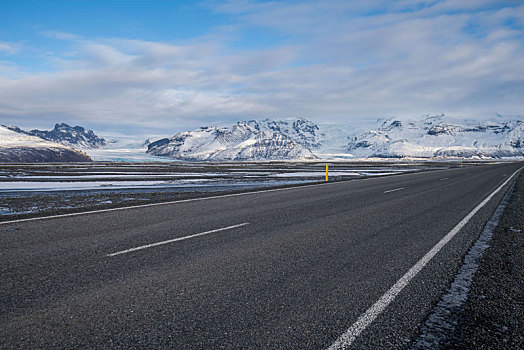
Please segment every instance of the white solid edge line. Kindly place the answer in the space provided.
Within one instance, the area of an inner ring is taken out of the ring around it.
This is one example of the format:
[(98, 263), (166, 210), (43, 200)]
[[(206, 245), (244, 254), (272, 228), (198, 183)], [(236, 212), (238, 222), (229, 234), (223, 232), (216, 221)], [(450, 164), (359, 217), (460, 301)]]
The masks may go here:
[[(182, 203), (199, 201), (222, 198), (272, 192), (319, 186), (344, 183), (346, 181), (341, 181), (339, 182), (324, 182), (313, 184), (272, 189), (260, 190), (255, 191), (213, 196), (180, 200), (166, 202), (143, 204), (123, 207), (95, 210), (75, 213), (61, 214), (39, 217), (13, 220), (0, 222), (0, 225), (31, 221), (41, 220), (65, 217), (76, 216), (123, 210), (149, 207)], [(358, 178), (351, 181), (361, 181), (382, 178), (390, 176), (401, 176), (425, 173), (423, 170), (418, 172), (409, 172), (398, 174), (394, 174), (382, 176), (373, 176), (365, 178)], [(442, 169), (445, 170), (452, 170), (450, 169)]]
[(216, 229), (195, 234), (177, 238), (159, 242), (154, 243), (136, 247), (113, 253), (105, 255), (111, 257), (132, 252), (149, 248), (167, 244), (175, 242), (189, 239), (209, 234), (232, 229), (248, 225), (250, 223), (242, 223), (240, 224), (234, 225), (222, 228)]
[(524, 166), (517, 170), (501, 185), (496, 189), (485, 199), (478, 205), (465, 217), (443, 238), (427, 253), (403, 276), (376, 302), (359, 317), (356, 322), (333, 343), (327, 350), (332, 350), (345, 349), (351, 345), (360, 334), (363, 331), (371, 324), (409, 283), (427, 264), (468, 222), (482, 207), (490, 201), (492, 197), (498, 193)]
[(399, 188), (398, 188), (390, 190), (385, 191), (382, 193), (388, 193), (397, 191), (402, 190), (405, 188), (403, 187)]

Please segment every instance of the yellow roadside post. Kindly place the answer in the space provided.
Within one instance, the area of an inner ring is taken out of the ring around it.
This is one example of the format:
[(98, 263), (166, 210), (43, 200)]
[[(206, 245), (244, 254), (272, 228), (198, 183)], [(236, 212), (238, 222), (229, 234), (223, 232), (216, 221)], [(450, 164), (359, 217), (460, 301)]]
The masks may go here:
[(328, 179), (328, 166), (326, 163), (326, 169), (325, 180), (327, 183)]
[(461, 169), (463, 166), (463, 162), (461, 160)]

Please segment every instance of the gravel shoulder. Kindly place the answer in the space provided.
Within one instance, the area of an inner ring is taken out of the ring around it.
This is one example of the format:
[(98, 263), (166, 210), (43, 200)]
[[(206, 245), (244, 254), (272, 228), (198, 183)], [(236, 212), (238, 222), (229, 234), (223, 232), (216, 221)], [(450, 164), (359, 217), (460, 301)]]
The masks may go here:
[(500, 220), (487, 249), (483, 256), (479, 269), (474, 276), (467, 300), (458, 316), (458, 321), (452, 334), (441, 347), (445, 349), (524, 349), (523, 309), (524, 247), (524, 173), (520, 173), (513, 194)]

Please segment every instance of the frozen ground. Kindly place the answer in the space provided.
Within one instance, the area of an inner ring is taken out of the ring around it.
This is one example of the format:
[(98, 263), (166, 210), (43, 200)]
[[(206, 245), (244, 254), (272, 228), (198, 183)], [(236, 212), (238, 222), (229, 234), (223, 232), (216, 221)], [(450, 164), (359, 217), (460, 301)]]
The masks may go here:
[[(290, 162), (236, 163), (190, 163), (174, 161), (176, 162), (137, 163), (133, 162), (107, 162), (68, 164), (10, 164), (0, 166), (0, 220), (21, 216), (66, 212), (143, 203), (174, 200), (272, 187), (306, 184), (324, 181), (326, 163)], [(329, 181), (339, 181), (372, 176), (379, 176), (461, 165), (438, 163), (339, 163), (329, 163)]]

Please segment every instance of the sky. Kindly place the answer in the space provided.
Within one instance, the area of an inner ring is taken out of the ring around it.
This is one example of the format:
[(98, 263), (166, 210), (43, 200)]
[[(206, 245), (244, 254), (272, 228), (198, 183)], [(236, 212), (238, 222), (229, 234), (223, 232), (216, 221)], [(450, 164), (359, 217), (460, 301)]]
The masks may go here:
[(415, 117), (438, 114), (480, 119), (487, 118), (524, 119), (524, 2), (484, 0), (382, 0), (262, 1), (240, 0), (223, 1), (51, 0), (3, 0), (0, 5), (0, 124), (14, 124), (24, 128), (51, 129), (56, 122), (63, 122), (88, 127), (103, 135), (168, 135), (206, 125), (226, 124), (241, 120), (271, 118), (304, 118), (320, 123), (359, 124), (385, 117)]

